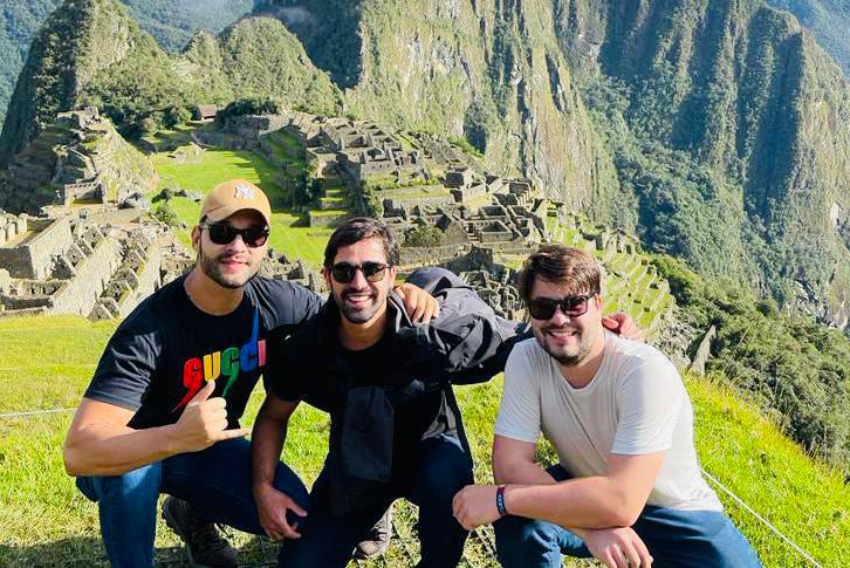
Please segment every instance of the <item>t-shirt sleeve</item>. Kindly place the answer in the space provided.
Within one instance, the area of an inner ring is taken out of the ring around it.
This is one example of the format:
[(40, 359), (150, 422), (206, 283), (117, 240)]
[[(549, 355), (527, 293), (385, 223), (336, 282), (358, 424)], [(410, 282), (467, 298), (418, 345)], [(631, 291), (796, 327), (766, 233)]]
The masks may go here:
[(495, 428), (496, 435), (528, 443), (537, 443), (541, 430), (540, 393), (540, 377), (528, 349), (523, 345), (519, 345), (511, 354), (507, 361), (504, 378), (504, 388)]
[(635, 455), (646, 454), (669, 450), (672, 446), (674, 432), (678, 417), (688, 396), (678, 372), (669, 360), (659, 357), (643, 363), (629, 371), (618, 388), (617, 399), (619, 422), (611, 453), (625, 455)]
[(131, 324), (131, 320), (127, 319), (119, 328), (108, 343), (102, 355), (92, 380), (84, 395), (86, 398), (118, 406), (130, 410), (136, 410), (141, 406), (154, 374), (159, 349), (154, 333), (150, 330), (140, 328)]
[(307, 381), (296, 354), (298, 350), (294, 345), (296, 341), (295, 337), (287, 339), (277, 338), (269, 351), (268, 367), (264, 375), (267, 389), (271, 390), (275, 396), (284, 400), (293, 402), (302, 400), (307, 395)]
[(324, 302), (321, 296), (298, 284), (291, 286), (291, 296), (290, 303), (292, 311), (292, 323), (297, 324), (303, 323), (319, 312)]

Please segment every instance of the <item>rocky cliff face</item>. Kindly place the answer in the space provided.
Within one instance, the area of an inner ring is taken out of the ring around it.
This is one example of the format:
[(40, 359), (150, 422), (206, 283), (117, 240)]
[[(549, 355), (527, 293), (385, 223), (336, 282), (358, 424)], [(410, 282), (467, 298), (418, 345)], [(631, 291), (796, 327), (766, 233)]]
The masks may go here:
[(29, 141), (35, 138), (45, 126), (54, 120), (58, 112), (68, 110), (70, 104), (86, 86), (98, 69), (120, 62), (139, 48), (156, 49), (155, 41), (144, 37), (119, 3), (93, 0), (71, 0), (50, 16), (33, 41), (27, 61), (15, 89), (0, 139), (0, 165), (4, 164)]
[[(641, 222), (650, 240), (673, 249), (692, 240), (696, 245), (684, 254), (699, 266), (711, 264), (716, 275), (726, 274), (758, 285), (787, 304), (796, 304), (843, 328), (847, 323), (850, 285), (847, 221), (850, 190), (850, 88), (841, 71), (793, 17), (755, 0), (663, 0), (595, 4), (565, 3), (562, 38), (565, 50), (581, 54), (579, 65), (624, 88), (617, 105), (607, 105), (608, 118), (621, 119), (649, 168), (671, 169), (660, 156), (678, 152), (689, 166), (683, 172), (671, 173), (673, 198), (659, 198), (659, 193), (627, 176), (642, 203)], [(683, 205), (683, 187), (697, 174), (713, 179), (693, 196), (694, 205)], [(735, 236), (716, 235), (724, 250), (712, 250), (711, 242), (692, 237), (710, 235), (719, 227)], [(690, 226), (675, 227), (675, 215), (684, 216)]]
[(409, 128), (434, 129), (465, 136), (486, 153), (488, 166), (500, 172), (520, 171), (547, 189), (551, 195), (606, 222), (637, 227), (649, 246), (686, 257), (695, 267), (714, 276), (731, 277), (842, 326), (847, 324), (850, 272), (847, 268), (850, 130), (849, 88), (840, 71), (791, 15), (770, 8), (761, 0), (632, 0), (624, 2), (592, 2), (588, 0), (420, 2), (414, 12), (397, 0), (322, 1), (276, 0), (259, 7), (280, 17), (303, 41), (311, 58), (344, 89), (348, 108), (357, 114)]
[(393, 0), (368, 0), (357, 2), (326, 0), (315, 2), (270, 2), (260, 9), (276, 15), (302, 39), (312, 60), (325, 69), (344, 91), (349, 112), (400, 127), (438, 131), (469, 140), (485, 154), (488, 167), (495, 172), (526, 175), (552, 195), (578, 209), (606, 210), (615, 199), (616, 187), (613, 167), (591, 126), (558, 40), (550, 1), (424, 1), (411, 11), (409, 3)]

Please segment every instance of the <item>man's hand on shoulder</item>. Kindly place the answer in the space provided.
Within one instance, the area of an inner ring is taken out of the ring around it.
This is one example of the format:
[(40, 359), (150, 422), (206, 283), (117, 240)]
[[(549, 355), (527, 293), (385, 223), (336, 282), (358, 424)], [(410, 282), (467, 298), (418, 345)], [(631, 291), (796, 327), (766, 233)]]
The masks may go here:
[(651, 566), (653, 559), (644, 543), (633, 529), (629, 527), (582, 531), (582, 538), (591, 554), (608, 568), (623, 568), (639, 566), (643, 568)]
[(627, 313), (619, 312), (612, 315), (603, 317), (602, 322), (604, 327), (626, 339), (629, 339), (634, 341), (643, 342), (645, 338), (643, 330), (639, 328), (633, 318)]
[(439, 302), (430, 294), (417, 286), (409, 283), (405, 283), (393, 289), (404, 301), (406, 310), (412, 321), (419, 323), (428, 323), (433, 319), (439, 316), (440, 309)]
[(250, 429), (246, 428), (227, 430), (228, 423), (227, 419), (226, 400), (221, 397), (210, 398), (216, 386), (215, 381), (209, 381), (195, 396), (187, 405), (179, 420), (173, 427), (172, 432), (176, 453), (191, 452), (203, 450), (218, 442), (246, 436), (250, 433)]

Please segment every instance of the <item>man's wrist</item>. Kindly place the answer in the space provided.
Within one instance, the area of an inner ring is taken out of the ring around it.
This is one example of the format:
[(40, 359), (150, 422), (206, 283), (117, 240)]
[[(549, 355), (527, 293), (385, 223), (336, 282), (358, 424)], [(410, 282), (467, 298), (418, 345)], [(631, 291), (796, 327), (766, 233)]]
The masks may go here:
[(255, 498), (259, 498), (266, 494), (270, 490), (274, 488), (272, 483), (269, 480), (263, 479), (259, 480), (255, 480), (253, 484), (253, 493)]
[(165, 440), (165, 452), (170, 456), (178, 455), (187, 451), (184, 447), (182, 441), (178, 428), (178, 424), (174, 423), (163, 427), (162, 429)]
[(507, 509), (505, 497), (506, 485), (501, 485), (497, 487), (496, 498), (496, 506), (500, 517), (504, 517), (509, 514)]

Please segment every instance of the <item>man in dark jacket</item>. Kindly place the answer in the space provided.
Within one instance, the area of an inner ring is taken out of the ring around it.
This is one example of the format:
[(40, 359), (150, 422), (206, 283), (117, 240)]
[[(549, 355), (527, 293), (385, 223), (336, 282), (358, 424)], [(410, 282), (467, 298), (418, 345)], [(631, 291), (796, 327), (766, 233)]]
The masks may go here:
[[(280, 566), (346, 566), (356, 544), (396, 498), (405, 497), (420, 506), (419, 529), (423, 566), (454, 566), (460, 560), (467, 533), (452, 516), (452, 500), (456, 492), (473, 481), (472, 460), (451, 383), (484, 381), (502, 369), (512, 343), (516, 340), (516, 324), (498, 318), (490, 307), (457, 277), (442, 269), (421, 270), (411, 280), (440, 299), (440, 315), (428, 325), (414, 325), (391, 290), (397, 272), (398, 246), (386, 226), (370, 219), (355, 219), (340, 227), (331, 238), (325, 253), (324, 275), (332, 294), (322, 311), (284, 345), (269, 350), (270, 393), (255, 423), (253, 439), (254, 491), (264, 528), (271, 535), (291, 539), (281, 550)], [(291, 414), (302, 400), (331, 414), (330, 451), (324, 468), (311, 493), (309, 513), (287, 506), (287, 500), (272, 484)]]

